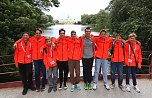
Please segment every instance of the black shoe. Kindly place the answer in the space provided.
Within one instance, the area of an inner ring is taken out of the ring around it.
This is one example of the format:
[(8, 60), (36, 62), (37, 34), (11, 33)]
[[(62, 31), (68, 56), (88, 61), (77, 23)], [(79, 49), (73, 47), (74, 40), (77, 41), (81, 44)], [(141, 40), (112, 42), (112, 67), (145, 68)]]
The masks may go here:
[(22, 94), (22, 95), (26, 95), (28, 90), (27, 88), (24, 88)]
[(37, 90), (36, 89), (34, 86), (30, 86), (29, 89), (31, 89), (33, 91)]
[(41, 91), (45, 91), (45, 87), (43, 87), (42, 86)]
[(40, 88), (36, 88), (36, 92), (40, 92), (41, 91)]
[(53, 90), (51, 89), (53, 88), (49, 87), (48, 92), (49, 93)]
[(125, 88), (121, 85), (118, 87), (124, 92), (125, 92)]
[(55, 92), (57, 91), (57, 87), (56, 85), (53, 89), (54, 93)]

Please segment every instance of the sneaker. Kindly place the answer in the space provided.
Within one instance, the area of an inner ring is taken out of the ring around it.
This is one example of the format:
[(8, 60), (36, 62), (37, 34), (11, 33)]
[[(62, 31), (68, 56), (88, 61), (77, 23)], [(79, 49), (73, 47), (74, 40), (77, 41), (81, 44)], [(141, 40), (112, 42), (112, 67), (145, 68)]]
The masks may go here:
[(125, 88), (121, 85), (118, 87), (124, 92), (125, 92)]
[(140, 90), (137, 86), (137, 85), (132, 88), (134, 88), (136, 92), (140, 93)]
[(81, 88), (79, 84), (76, 84), (76, 88), (79, 90), (81, 90)]
[(71, 92), (75, 91), (74, 90), (74, 85), (72, 85), (70, 89)]
[(36, 89), (34, 86), (30, 86), (29, 89), (31, 89), (33, 91), (37, 90)]
[(88, 90), (88, 86), (87, 83), (84, 83), (84, 89), (87, 90)]
[(49, 87), (48, 92), (49, 94), (51, 92), (53, 88)]
[(93, 90), (96, 90), (97, 88), (97, 84), (93, 84)]
[(126, 85), (126, 91), (129, 92), (131, 91), (129, 85)]
[(110, 90), (110, 87), (106, 84), (103, 86), (108, 90)]
[(67, 88), (66, 83), (64, 83), (64, 90), (68, 89)]
[(60, 85), (58, 89), (59, 91), (62, 90), (62, 85)]
[(57, 87), (56, 85), (53, 89), (54, 93), (55, 92), (57, 91)]
[(92, 86), (91, 83), (88, 83), (88, 89), (91, 90), (92, 90)]
[(24, 88), (22, 94), (22, 95), (26, 95), (28, 90), (27, 88)]
[(115, 84), (111, 84), (110, 87), (112, 89), (116, 88), (115, 87)]

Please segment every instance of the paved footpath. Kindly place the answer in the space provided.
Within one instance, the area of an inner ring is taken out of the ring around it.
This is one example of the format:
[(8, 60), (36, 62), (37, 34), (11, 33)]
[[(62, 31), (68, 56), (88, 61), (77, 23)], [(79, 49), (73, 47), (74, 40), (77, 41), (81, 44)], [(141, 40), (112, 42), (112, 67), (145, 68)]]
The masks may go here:
[[(48, 85), (46, 86), (46, 90), (43, 92), (37, 92), (29, 90), (28, 91), (27, 95), (24, 96), (20, 93), (22, 93), (22, 87), (18, 87), (8, 88), (0, 89), (0, 98), (152, 98), (152, 78), (151, 80), (147, 79), (137, 79), (138, 85), (141, 91), (141, 93), (137, 93), (136, 91), (131, 88), (131, 92), (124, 92), (120, 90), (117, 86), (117, 84), (115, 89), (112, 89), (108, 91), (104, 88), (103, 83), (102, 81), (99, 81), (98, 88), (96, 91), (90, 90), (85, 90), (82, 88), (81, 91), (75, 90), (74, 92), (70, 92), (69, 88), (66, 90), (59, 91), (55, 92), (47, 93)], [(81, 87), (83, 87), (83, 82), (81, 81), (80, 83)], [(68, 87), (70, 87), (70, 83), (68, 81)], [(125, 83), (125, 80), (124, 81)]]

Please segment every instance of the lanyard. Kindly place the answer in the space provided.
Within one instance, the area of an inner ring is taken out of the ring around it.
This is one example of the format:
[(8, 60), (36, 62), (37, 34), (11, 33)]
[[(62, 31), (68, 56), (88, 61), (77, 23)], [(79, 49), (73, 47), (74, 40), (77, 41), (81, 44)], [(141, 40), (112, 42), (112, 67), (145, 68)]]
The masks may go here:
[(50, 49), (50, 53), (51, 59), (53, 57), (52, 54), (52, 43)]
[[(129, 57), (131, 54), (131, 46), (129, 43)], [(134, 52), (135, 54), (136, 49), (136, 45), (135, 43), (135, 47), (133, 51), (132, 52)], [(133, 48), (133, 47), (132, 46), (132, 48)]]
[[(22, 42), (21, 41), (21, 46), (24, 52), (26, 53), (26, 51), (24, 47)], [(31, 42), (30, 44), (30, 50), (31, 48)]]

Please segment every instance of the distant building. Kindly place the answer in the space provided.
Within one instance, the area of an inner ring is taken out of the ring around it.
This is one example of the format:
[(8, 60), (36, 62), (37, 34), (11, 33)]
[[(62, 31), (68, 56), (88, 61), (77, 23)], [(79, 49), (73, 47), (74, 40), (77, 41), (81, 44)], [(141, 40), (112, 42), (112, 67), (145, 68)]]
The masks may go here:
[(60, 20), (54, 20), (55, 23), (64, 24), (74, 24), (78, 22), (74, 19), (62, 19)]

